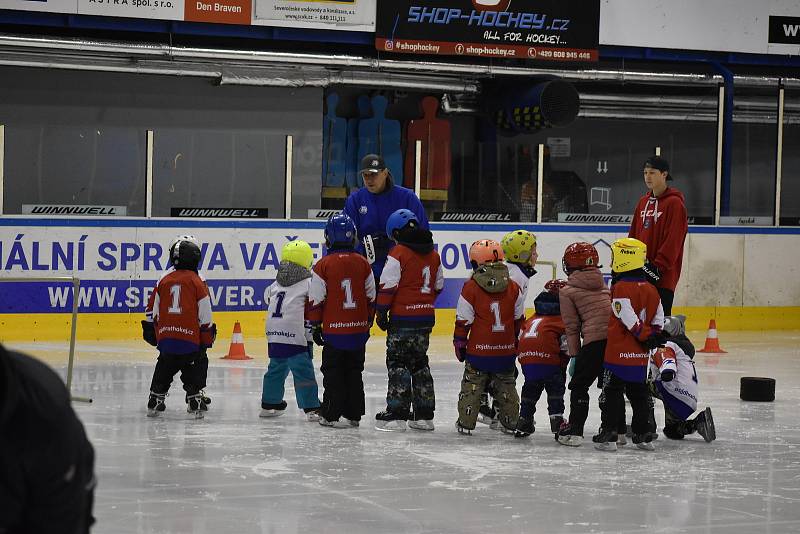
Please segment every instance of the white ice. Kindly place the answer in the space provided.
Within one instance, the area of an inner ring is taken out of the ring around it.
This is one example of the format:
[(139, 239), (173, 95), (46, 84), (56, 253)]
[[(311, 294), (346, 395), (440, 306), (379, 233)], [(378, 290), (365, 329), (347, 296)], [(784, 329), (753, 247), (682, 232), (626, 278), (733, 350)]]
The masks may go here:
[[(695, 434), (680, 442), (659, 438), (653, 453), (627, 446), (615, 453), (599, 452), (586, 443), (577, 449), (557, 445), (548, 429), (545, 398), (538, 404), (536, 433), (528, 439), (515, 439), (482, 426), (471, 436), (458, 435), (453, 427), (462, 366), (452, 359), (448, 339), (435, 339), (431, 350), (437, 400), (435, 432), (384, 433), (373, 429), (373, 415), (384, 407), (386, 380), (382, 338), (371, 339), (365, 374), (367, 413), (359, 429), (332, 429), (305, 422), (294, 401), (291, 379), (287, 383), (288, 412), (278, 419), (258, 419), (264, 357), (245, 363), (212, 360), (207, 392), (214, 400), (204, 420), (194, 420), (187, 414), (177, 376), (162, 419), (145, 418), (145, 403), (155, 357), (141, 346), (79, 343), (73, 394), (93, 397), (92, 405), (74, 404), (97, 451), (96, 533), (252, 533), (539, 532), (555, 533), (624, 532), (788, 533), (800, 531), (800, 333), (722, 333), (725, 355), (698, 355), (696, 359), (701, 386), (701, 405), (713, 407), (718, 439), (709, 445)], [(740, 376), (774, 376), (777, 380), (777, 400), (773, 403), (749, 403), (738, 400)], [(586, 438), (599, 426), (595, 387)], [(16, 349), (48, 352), (43, 344), (15, 344)], [(49, 362), (60, 347), (51, 347)], [(663, 421), (659, 403), (656, 414)]]

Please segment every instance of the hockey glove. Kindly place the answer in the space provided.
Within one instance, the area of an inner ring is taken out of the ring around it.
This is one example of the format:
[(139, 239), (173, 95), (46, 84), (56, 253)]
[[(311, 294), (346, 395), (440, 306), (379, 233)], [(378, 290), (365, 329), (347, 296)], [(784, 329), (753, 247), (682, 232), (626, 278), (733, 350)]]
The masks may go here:
[(389, 320), (388, 311), (384, 310), (378, 310), (376, 316), (376, 323), (381, 330), (386, 331), (388, 330), (390, 322)]
[(671, 382), (675, 377), (675, 371), (672, 369), (667, 369), (669, 370), (665, 370), (660, 373), (660, 377), (662, 382)]
[(654, 285), (657, 285), (661, 278), (661, 274), (657, 266), (647, 261), (642, 268), (649, 282)]
[(201, 346), (205, 348), (210, 348), (212, 347), (217, 335), (217, 331), (216, 324), (212, 323), (209, 327), (201, 327), (200, 334)]
[(319, 346), (324, 346), (325, 342), (323, 336), (322, 329), (322, 325), (313, 325), (312, 330), (313, 342)]
[(467, 344), (466, 340), (460, 339), (454, 339), (453, 342), (455, 354), (456, 359), (460, 362), (464, 362), (466, 354)]
[(648, 350), (652, 350), (664, 346), (667, 336), (663, 331), (659, 331), (651, 334), (643, 343), (643, 346)]
[(157, 341), (155, 329), (155, 324), (150, 321), (143, 320), (141, 321), (143, 333), (142, 331), (143, 340), (152, 346), (157, 346)]

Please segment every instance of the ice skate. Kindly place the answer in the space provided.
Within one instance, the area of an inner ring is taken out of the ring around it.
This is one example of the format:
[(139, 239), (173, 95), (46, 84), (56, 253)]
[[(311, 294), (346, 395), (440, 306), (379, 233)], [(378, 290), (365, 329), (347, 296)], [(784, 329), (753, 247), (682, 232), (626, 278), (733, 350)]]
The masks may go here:
[(519, 416), (514, 435), (515, 438), (523, 438), (529, 436), (536, 431), (533, 423), (533, 418), (531, 417)]
[(311, 422), (318, 422), (320, 418), (319, 411), (318, 407), (314, 409), (309, 409), (305, 411), (305, 413), (306, 421)]
[(613, 452), (617, 451), (617, 446), (618, 436), (616, 432), (607, 431), (601, 428), (599, 433), (592, 438), (593, 441), (597, 450)]
[(360, 425), (360, 420), (350, 419), (346, 419), (346, 424), (347, 422), (348, 427), (354, 428), (358, 428)]
[(491, 425), (495, 420), (497, 416), (497, 412), (495, 408), (489, 405), (489, 399), (487, 393), (483, 393), (481, 396), (481, 403), (478, 416), (477, 422), (482, 424)]
[(640, 449), (654, 452), (655, 448), (651, 441), (652, 440), (651, 433), (648, 432), (643, 434), (635, 434), (632, 436), (632, 440), (636, 447)]
[[(207, 411), (208, 409), (208, 405), (211, 404), (211, 398), (207, 396), (203, 390), (197, 392), (202, 396), (204, 403), (206, 406), (205, 410)], [(185, 396), (185, 401), (188, 405), (189, 400), (188, 399), (188, 392)]]
[(493, 430), (503, 433), (512, 435), (516, 433), (514, 428), (509, 428), (502, 424), (499, 419), (496, 419), (488, 426)]
[(460, 420), (456, 420), (455, 427), (459, 434), (466, 435), (471, 435), (471, 431), (475, 429), (470, 429), (463, 426)]
[(194, 414), (195, 419), (202, 419), (204, 416), (204, 412), (208, 410), (208, 409), (204, 401), (204, 396), (200, 393), (195, 394), (187, 396), (187, 413)]
[(416, 420), (407, 420), (408, 427), (416, 430), (429, 431), (433, 431), (435, 427), (433, 421), (429, 419), (420, 419)]
[(339, 419), (332, 421), (326, 419), (320, 415), (319, 418), (318, 423), (322, 426), (333, 428), (350, 428), (350, 424), (347, 420), (343, 421)]
[(561, 444), (566, 446), (577, 447), (583, 444), (584, 439), (582, 435), (573, 434), (572, 428), (569, 422), (565, 420), (562, 423), (558, 433), (556, 436), (556, 440)]
[(693, 421), (697, 431), (708, 444), (716, 439), (715, 426), (711, 410), (708, 406), (704, 411), (697, 415)]
[(562, 425), (564, 421), (563, 415), (551, 415), (550, 418), (550, 422), (551, 432), (557, 435), (559, 432)]
[(259, 412), (259, 417), (264, 418), (271, 418), (280, 416), (284, 414), (287, 404), (285, 401), (281, 401), (281, 403), (277, 404), (270, 404), (262, 403), (262, 409), (260, 413)]
[(375, 423), (375, 428), (380, 431), (391, 432), (403, 432), (407, 429), (406, 420), (401, 418), (396, 414), (388, 410), (385, 410), (375, 415), (376, 422)]
[(158, 394), (151, 391), (148, 401), (147, 408), (148, 409), (147, 414), (148, 417), (159, 417), (165, 410), (165, 403), (164, 401), (167, 394)]

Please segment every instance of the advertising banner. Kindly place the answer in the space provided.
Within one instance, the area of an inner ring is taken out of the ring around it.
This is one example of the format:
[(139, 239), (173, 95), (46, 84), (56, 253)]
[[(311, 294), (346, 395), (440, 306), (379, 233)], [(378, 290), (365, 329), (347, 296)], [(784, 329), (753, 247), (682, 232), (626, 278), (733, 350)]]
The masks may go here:
[(379, 1), (376, 28), (376, 46), (378, 50), (409, 54), (493, 57), (565, 62), (598, 60), (600, 0), (566, 1), (544, 0), (414, 0)]
[[(265, 290), (274, 281), (282, 247), (289, 241), (301, 239), (310, 243), (317, 261), (325, 252), (322, 223), (291, 226), (218, 221), (186, 225), (167, 226), (163, 220), (154, 225), (135, 221), (108, 221), (80, 226), (84, 221), (74, 220), (59, 224), (38, 225), (31, 219), (20, 219), (0, 225), (0, 277), (43, 277), (74, 276), (80, 278), (79, 311), (96, 313), (142, 313), (148, 297), (158, 278), (168, 266), (168, 245), (176, 235), (193, 234), (201, 241), (202, 257), (200, 271), (207, 279), (214, 311), (263, 311)], [(499, 239), (514, 227), (505, 225), (484, 229), (447, 223), (444, 230), (433, 227), (434, 238), (445, 272), (445, 287), (436, 305), (443, 308), (454, 308), (464, 281), (471, 273), (468, 257), (469, 246), (476, 240), (488, 238)], [(41, 313), (65, 313), (71, 310), (73, 295), (72, 283), (55, 281), (49, 282), (7, 282), (0, 285), (0, 314)], [(580, 240), (596, 243), (603, 265), (610, 266), (610, 250), (608, 243), (625, 235), (624, 230), (591, 231), (579, 227), (573, 232), (546, 232), (538, 236), (539, 260), (553, 262), (539, 267), (539, 273), (533, 278), (529, 306), (546, 281), (553, 277), (553, 265), (560, 265), (561, 254), (568, 244)], [(557, 275), (564, 276), (558, 268)]]
[(253, 24), (288, 27), (317, 28), (371, 32), (375, 31), (376, 0), (254, 0)]

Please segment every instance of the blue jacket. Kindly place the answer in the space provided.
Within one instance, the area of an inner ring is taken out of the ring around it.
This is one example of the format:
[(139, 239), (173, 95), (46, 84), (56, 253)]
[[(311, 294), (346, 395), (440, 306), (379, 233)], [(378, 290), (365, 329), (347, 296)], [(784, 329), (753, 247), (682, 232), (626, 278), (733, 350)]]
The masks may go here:
[(389, 250), (394, 246), (394, 242), (386, 236), (385, 229), (388, 218), (397, 210), (403, 208), (411, 210), (416, 216), (422, 228), (429, 229), (428, 220), (421, 202), (414, 192), (406, 188), (387, 182), (388, 189), (379, 194), (372, 194), (364, 187), (352, 193), (347, 199), (344, 211), (355, 223), (357, 229), (359, 242), (356, 250), (363, 255), (365, 252), (362, 239), (368, 235), (372, 236), (376, 251), (376, 259), (372, 266), (373, 272), (377, 283), (383, 269)]

